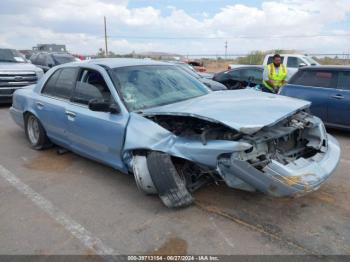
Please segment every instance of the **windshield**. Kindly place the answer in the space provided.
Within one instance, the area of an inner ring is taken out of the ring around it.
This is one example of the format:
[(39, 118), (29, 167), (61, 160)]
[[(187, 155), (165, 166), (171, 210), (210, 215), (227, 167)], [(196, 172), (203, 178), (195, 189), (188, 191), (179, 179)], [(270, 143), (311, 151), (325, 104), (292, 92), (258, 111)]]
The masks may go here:
[(25, 63), (27, 62), (22, 54), (17, 51), (18, 50), (10, 49), (0, 49), (0, 62), (6, 62), (21, 63)]
[(197, 79), (201, 78), (200, 75), (199, 75), (195, 72), (190, 69), (187, 65), (180, 64), (176, 64), (176, 66), (182, 70), (183, 70), (187, 73), (191, 75), (191, 76), (196, 78)]
[(319, 63), (312, 58), (310, 57), (305, 56), (304, 59), (308, 61), (310, 64), (311, 65), (319, 65)]
[(200, 82), (175, 66), (151, 65), (146, 66), (133, 66), (113, 69), (115, 79), (119, 88), (120, 92), (127, 107), (130, 111), (134, 111), (173, 103), (189, 99), (207, 94), (210, 91)]
[(57, 64), (63, 64), (76, 61), (76, 58), (74, 56), (62, 55), (53, 55), (53, 57)]

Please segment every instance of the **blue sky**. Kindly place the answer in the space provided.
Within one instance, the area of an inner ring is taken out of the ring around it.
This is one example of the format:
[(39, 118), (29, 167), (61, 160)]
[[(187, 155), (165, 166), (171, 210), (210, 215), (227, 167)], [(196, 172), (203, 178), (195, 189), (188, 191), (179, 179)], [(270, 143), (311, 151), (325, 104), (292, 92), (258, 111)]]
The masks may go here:
[(143, 52), (149, 51), (170, 52), (184, 54), (224, 54), (224, 42), (228, 40), (228, 52), (232, 54), (241, 54), (256, 50), (285, 49), (295, 49), (305, 53), (342, 53), (348, 51), (350, 39), (350, 0), (231, 0), (115, 0), (82, 0), (78, 1), (64, 0), (0, 0), (0, 47), (11, 47), (19, 49), (29, 49), (38, 43), (55, 43), (66, 44), (69, 50), (76, 53), (93, 54), (104, 46), (103, 29), (103, 16), (107, 17), (110, 50), (116, 53)]
[(249, 6), (260, 6), (263, 1), (253, 0), (240, 1), (238, 0), (178, 0), (174, 1), (168, 0), (132, 0), (128, 3), (128, 7), (133, 8), (146, 7), (151, 5), (156, 8), (161, 10), (164, 15), (169, 15), (171, 12), (171, 7), (176, 7), (176, 8), (185, 10), (188, 14), (199, 19), (203, 19), (203, 13), (207, 13), (210, 17), (217, 13), (223, 8), (228, 5), (243, 4)]

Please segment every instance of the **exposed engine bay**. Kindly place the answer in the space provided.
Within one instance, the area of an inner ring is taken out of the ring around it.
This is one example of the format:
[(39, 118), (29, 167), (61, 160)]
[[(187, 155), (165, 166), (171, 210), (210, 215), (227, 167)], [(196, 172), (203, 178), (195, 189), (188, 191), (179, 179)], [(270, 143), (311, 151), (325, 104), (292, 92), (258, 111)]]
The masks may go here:
[[(288, 167), (291, 163), (296, 168), (302, 168), (310, 163), (308, 161), (314, 162), (313, 158), (327, 151), (327, 135), (324, 126), (321, 121), (317, 118), (304, 111), (299, 111), (293, 115), (284, 119), (273, 125), (264, 127), (254, 134), (245, 134), (232, 129), (222, 124), (188, 116), (180, 116), (160, 115), (148, 117), (149, 118), (178, 137), (183, 137), (199, 141), (204, 145), (213, 140), (223, 140), (234, 141), (239, 144), (251, 145), (248, 149), (240, 150), (235, 150), (231, 153), (225, 153), (217, 157), (218, 169), (210, 169), (204, 165), (192, 162), (175, 160), (178, 172), (186, 179), (188, 188), (190, 192), (194, 191), (209, 182), (214, 182), (223, 180), (231, 187), (252, 191), (258, 190), (268, 192), (264, 185), (262, 189), (260, 183), (256, 186), (246, 182), (252, 179), (260, 178), (262, 173), (270, 176), (272, 168), (268, 165), (280, 165), (280, 168)], [(245, 164), (243, 168), (246, 172), (250, 173), (251, 177), (246, 181), (244, 176), (239, 178), (241, 167), (237, 167), (241, 164)], [(224, 166), (228, 167), (228, 171), (224, 172)], [(230, 172), (231, 168), (235, 172)], [(280, 193), (274, 193), (276, 196)], [(295, 174), (288, 174), (292, 176)]]
[(200, 139), (205, 145), (208, 140), (229, 140), (236, 141), (242, 138), (242, 134), (234, 130), (219, 123), (215, 123), (210, 121), (188, 116), (157, 115), (147, 117), (164, 128), (168, 130), (177, 136), (185, 137), (193, 139)]
[(265, 127), (253, 135), (244, 134), (230, 128), (220, 123), (215, 123), (194, 117), (184, 116), (159, 115), (147, 117), (157, 123), (177, 136), (200, 140), (205, 145), (210, 140), (226, 140), (244, 142), (248, 143), (252, 145), (250, 149), (240, 152), (235, 152), (235, 158), (247, 161), (255, 167), (261, 169), (271, 160), (273, 159), (283, 164), (287, 164), (301, 157), (307, 158), (326, 150), (326, 137), (324, 137), (325, 131), (323, 126), (317, 119), (306, 112), (302, 111), (281, 121), (275, 125), (269, 127)]
[(251, 150), (243, 152), (236, 153), (236, 159), (245, 160), (260, 170), (271, 160), (275, 160), (284, 165), (286, 165), (302, 157), (306, 159), (320, 152), (325, 152), (327, 144), (326, 133), (323, 124), (316, 118), (303, 111), (281, 121), (276, 125), (270, 127), (266, 127), (253, 135), (244, 135), (241, 140), (249, 143), (253, 146)]

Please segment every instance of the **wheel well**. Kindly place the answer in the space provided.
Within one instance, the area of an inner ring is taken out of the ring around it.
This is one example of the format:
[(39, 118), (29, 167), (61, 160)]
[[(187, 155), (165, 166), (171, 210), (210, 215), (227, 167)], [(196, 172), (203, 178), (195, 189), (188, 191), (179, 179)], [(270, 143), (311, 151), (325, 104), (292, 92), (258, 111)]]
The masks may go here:
[(26, 117), (30, 114), (33, 114), (29, 111), (24, 111), (23, 116), (24, 121)]
[(213, 182), (218, 180), (218, 176), (217, 176), (215, 171), (199, 165), (192, 161), (188, 159), (172, 155), (166, 152), (159, 151), (148, 149), (135, 149), (131, 151), (132, 155), (136, 155), (148, 157), (152, 152), (156, 152), (166, 154), (170, 156), (171, 161), (179, 174), (183, 176), (188, 184), (190, 192), (192, 192), (196, 190), (205, 184)]

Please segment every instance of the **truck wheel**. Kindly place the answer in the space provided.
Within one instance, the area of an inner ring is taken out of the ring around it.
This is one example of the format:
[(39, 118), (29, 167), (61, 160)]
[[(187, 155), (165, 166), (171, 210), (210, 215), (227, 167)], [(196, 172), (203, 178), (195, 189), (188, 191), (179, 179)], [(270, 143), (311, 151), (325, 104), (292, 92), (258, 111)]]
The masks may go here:
[(28, 140), (32, 148), (33, 148), (37, 150), (41, 150), (50, 146), (51, 144), (49, 140), (43, 127), (38, 119), (32, 114), (29, 113), (25, 115), (25, 132)]
[(151, 152), (147, 157), (147, 161), (148, 169), (155, 187), (157, 189), (159, 196), (164, 204), (168, 207), (172, 208), (189, 206), (194, 200), (192, 196), (187, 189), (186, 186), (185, 178), (181, 177), (177, 171), (172, 161), (170, 156), (164, 153), (158, 152)]

